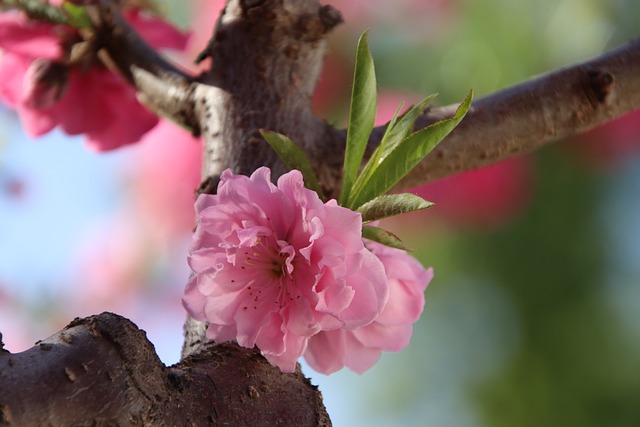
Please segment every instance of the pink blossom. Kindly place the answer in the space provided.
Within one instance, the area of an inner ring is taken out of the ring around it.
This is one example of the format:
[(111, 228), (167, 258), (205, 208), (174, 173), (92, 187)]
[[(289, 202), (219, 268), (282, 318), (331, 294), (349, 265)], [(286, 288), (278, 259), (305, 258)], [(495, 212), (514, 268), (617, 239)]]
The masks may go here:
[[(98, 151), (110, 150), (137, 141), (158, 122), (158, 118), (137, 101), (135, 91), (123, 79), (96, 62), (89, 67), (64, 65), (63, 39), (67, 42), (77, 39), (75, 30), (62, 26), (34, 21), (17, 12), (0, 13), (0, 100), (17, 111), (27, 134), (34, 137), (47, 133), (57, 126), (70, 135), (85, 134), (88, 146)], [(132, 26), (155, 48), (182, 48), (186, 42), (186, 37), (164, 21), (136, 10), (128, 10), (124, 15)], [(56, 69), (56, 78), (37, 79), (43, 75), (41, 69)]]
[(6, 12), (0, 14), (0, 100), (11, 108), (19, 108), (22, 100), (22, 92), (24, 76), (29, 66), (36, 58), (55, 59), (62, 55), (62, 50), (56, 37), (52, 35), (53, 29), (51, 25), (29, 20), (21, 14)]
[(175, 246), (175, 242), (189, 237), (193, 231), (194, 219), (193, 204), (196, 190), (200, 181), (200, 169), (202, 154), (202, 141), (192, 136), (189, 132), (166, 120), (161, 120), (159, 124), (146, 134), (135, 148), (128, 176), (129, 188), (133, 196), (132, 201), (143, 220), (139, 227), (148, 229), (159, 241), (169, 246)]
[(346, 366), (352, 370), (360, 374), (372, 367), (378, 360), (382, 351), (400, 351), (408, 345), (413, 331), (413, 323), (417, 321), (423, 310), (424, 304), (424, 293), (433, 276), (433, 268), (426, 269), (414, 258), (404, 251), (387, 247), (374, 242), (367, 242), (367, 247), (380, 259), (386, 271), (389, 289), (388, 301), (381, 314), (371, 324), (352, 330), (341, 329), (321, 332), (311, 337), (304, 358), (313, 369), (324, 374), (330, 374)]
[(344, 328), (353, 329), (369, 324), (377, 318), (386, 303), (388, 292), (384, 268), (379, 259), (365, 248), (361, 235), (362, 219), (360, 214), (339, 206), (334, 199), (324, 204), (316, 193), (303, 187), (302, 174), (294, 170), (280, 177), (276, 186), (270, 182), (270, 170), (262, 167), (248, 177), (234, 174), (228, 170), (222, 174), (217, 195), (201, 195), (196, 202), (198, 222), (188, 262), (195, 274), (188, 283), (183, 300), (184, 306), (194, 318), (209, 322), (207, 336), (217, 341), (236, 340), (240, 346), (251, 348), (257, 346), (268, 360), (284, 371), (293, 372), (297, 359), (305, 352), (310, 337), (322, 331)]
[(572, 139), (568, 147), (576, 152), (581, 160), (590, 167), (603, 168), (615, 166), (635, 155), (640, 154), (640, 110), (636, 110), (623, 116), (605, 123), (584, 134)]
[(480, 169), (462, 173), (436, 181), (415, 189), (413, 192), (436, 204), (436, 208), (428, 212), (448, 223), (460, 227), (471, 227), (484, 228), (498, 226), (521, 213), (528, 205), (532, 197), (533, 183), (532, 165), (531, 158), (526, 156), (512, 158)]

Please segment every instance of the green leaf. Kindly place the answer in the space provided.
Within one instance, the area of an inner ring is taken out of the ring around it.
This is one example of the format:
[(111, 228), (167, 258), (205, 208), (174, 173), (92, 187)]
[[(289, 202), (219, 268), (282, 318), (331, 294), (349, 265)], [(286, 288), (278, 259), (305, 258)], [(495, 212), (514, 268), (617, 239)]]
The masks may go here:
[(83, 6), (77, 5), (68, 1), (66, 1), (62, 4), (62, 8), (68, 16), (68, 24), (74, 27), (79, 28), (91, 28), (92, 26), (91, 21), (88, 15), (86, 10)]
[(424, 111), (426, 107), (438, 94), (432, 94), (423, 99), (418, 105), (414, 106), (407, 111), (394, 126), (386, 131), (380, 145), (376, 151), (380, 150), (378, 163), (384, 159), (391, 152), (396, 148), (398, 144), (413, 132), (414, 123), (420, 114)]
[(377, 105), (376, 82), (373, 59), (369, 51), (366, 38), (368, 33), (365, 31), (360, 38), (357, 49), (348, 125), (341, 191), (340, 196), (340, 205), (345, 206), (359, 170), (369, 137), (374, 125)]
[(349, 205), (355, 198), (355, 194), (360, 192), (370, 179), (373, 173), (384, 159), (413, 131), (415, 121), (419, 115), (423, 112), (427, 105), (436, 95), (435, 94), (427, 97), (417, 105), (411, 108), (401, 116), (399, 121), (396, 121), (397, 112), (389, 123), (386, 129), (381, 142), (374, 152), (356, 181), (349, 201)]
[(362, 215), (363, 222), (368, 222), (378, 220), (392, 216), (398, 215), (425, 209), (432, 207), (434, 204), (416, 195), (407, 193), (401, 194), (383, 195), (377, 197), (362, 205), (358, 210)]
[(371, 226), (363, 226), (362, 231), (362, 237), (377, 242), (390, 247), (400, 249), (407, 251), (413, 250), (405, 245), (397, 236), (390, 232), (380, 228)]
[(418, 164), (440, 142), (447, 136), (464, 117), (468, 110), (472, 100), (473, 93), (471, 90), (458, 109), (453, 117), (435, 123), (412, 134), (399, 143), (397, 147), (383, 159), (357, 194), (353, 194), (349, 207), (355, 209), (378, 196), (384, 194), (389, 190)]
[(260, 130), (260, 132), (264, 138), (290, 169), (297, 169), (302, 173), (306, 187), (316, 192), (324, 202), (326, 199), (321, 188), (317, 177), (306, 154), (288, 137), (274, 131)]

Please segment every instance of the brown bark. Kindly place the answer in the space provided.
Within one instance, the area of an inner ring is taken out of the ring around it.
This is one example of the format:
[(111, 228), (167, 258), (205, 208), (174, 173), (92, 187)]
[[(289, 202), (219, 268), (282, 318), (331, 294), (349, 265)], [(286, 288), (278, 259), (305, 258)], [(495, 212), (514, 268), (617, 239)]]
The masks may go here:
[(132, 425), (167, 426), (184, 425), (269, 426), (329, 426), (330, 422), (319, 393), (300, 372), (285, 375), (271, 365), (254, 350), (243, 349), (231, 344), (207, 345), (200, 353), (186, 358), (174, 366), (164, 367), (144, 333), (128, 320), (109, 312), (96, 316), (74, 320), (66, 328), (22, 353), (14, 354), (0, 350), (0, 425), (31, 426)]

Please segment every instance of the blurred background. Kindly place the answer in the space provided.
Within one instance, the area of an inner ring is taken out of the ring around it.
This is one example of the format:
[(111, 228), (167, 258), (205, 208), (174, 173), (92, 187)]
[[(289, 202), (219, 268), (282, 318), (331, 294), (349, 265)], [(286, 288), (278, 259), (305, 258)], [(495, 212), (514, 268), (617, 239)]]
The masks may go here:
[[(593, 131), (494, 166), (445, 179), (414, 190), (438, 205), (427, 212), (409, 215), (386, 225), (416, 248), (416, 256), (437, 274), (426, 292), (426, 307), (409, 347), (399, 354), (385, 354), (377, 365), (362, 376), (344, 370), (328, 377), (303, 369), (321, 389), (335, 426), (640, 426), (640, 112), (635, 112)], [(112, 310), (131, 319), (146, 331), (167, 365), (178, 361), (184, 315), (179, 300), (189, 272), (185, 262), (193, 220), (192, 199), (199, 177), (199, 142), (163, 121), (139, 143), (104, 154), (88, 151), (82, 140), (54, 132), (35, 141), (26, 138), (14, 113), (0, 106), (0, 331), (7, 349), (18, 353), (63, 327), (73, 318)], [(437, 91), (439, 105), (460, 101), (471, 87), (478, 97), (553, 69), (581, 61), (638, 36), (640, 3), (635, 0), (336, 0), (331, 2), (344, 13), (345, 23), (334, 31), (315, 103), (318, 112), (338, 126), (345, 123), (355, 47), (359, 34), (368, 27), (379, 85), (379, 123), (387, 121), (400, 103), (411, 104)], [(223, 2), (218, 0), (166, 1), (162, 5), (170, 18), (193, 35), (187, 52), (173, 59), (187, 64), (202, 48)]]

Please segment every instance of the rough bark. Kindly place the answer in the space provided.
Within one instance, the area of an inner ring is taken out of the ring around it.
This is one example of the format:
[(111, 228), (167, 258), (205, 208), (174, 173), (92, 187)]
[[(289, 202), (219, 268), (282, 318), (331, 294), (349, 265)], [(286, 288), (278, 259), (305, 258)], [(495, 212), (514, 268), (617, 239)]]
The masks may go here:
[(73, 320), (66, 328), (22, 353), (14, 354), (0, 350), (0, 425), (33, 426), (137, 425), (160, 426), (190, 425), (261, 426), (329, 426), (330, 422), (319, 393), (300, 372), (284, 374), (264, 360), (257, 351), (240, 348), (233, 344), (207, 345), (200, 353), (186, 358), (174, 366), (165, 367), (156, 355), (154, 347), (146, 338), (145, 333), (128, 320), (111, 313)]
[[(162, 365), (143, 333), (125, 319), (105, 314), (75, 321), (64, 330), (23, 353), (14, 355), (0, 349), (0, 424), (112, 425), (137, 423), (144, 425), (331, 425), (318, 393), (301, 374), (282, 374), (254, 351), (227, 344), (208, 343), (204, 337), (205, 324), (188, 320), (182, 362), (169, 368)], [(116, 7), (103, 0), (91, 11), (104, 63), (124, 76), (137, 88), (140, 98), (154, 110), (205, 137), (202, 192), (214, 192), (219, 174), (228, 167), (245, 174), (264, 164), (273, 168), (275, 177), (285, 169), (256, 131), (264, 127), (287, 134), (309, 154), (327, 193), (335, 196), (339, 185), (345, 135), (314, 115), (309, 104), (322, 65), (327, 33), (341, 21), (335, 9), (321, 6), (317, 0), (229, 0), (205, 55), (213, 58), (211, 71), (191, 77), (170, 64), (143, 43), (119, 17)], [(561, 70), (478, 100), (465, 120), (400, 186), (411, 186), (490, 163), (537, 148), (543, 144), (589, 128), (640, 106), (640, 41), (636, 40), (595, 60)], [(429, 110), (416, 124), (420, 127), (451, 114), (453, 106)], [(380, 139), (381, 127), (372, 134), (371, 147)]]

